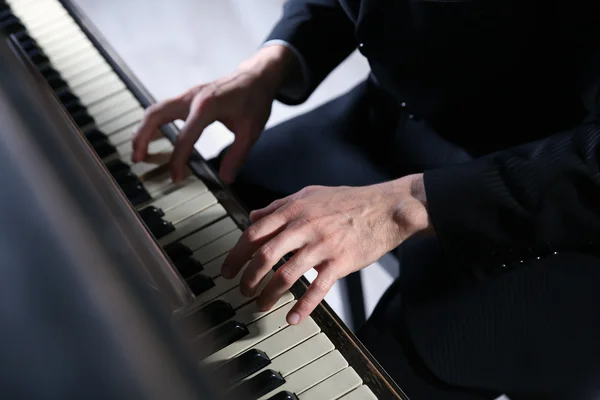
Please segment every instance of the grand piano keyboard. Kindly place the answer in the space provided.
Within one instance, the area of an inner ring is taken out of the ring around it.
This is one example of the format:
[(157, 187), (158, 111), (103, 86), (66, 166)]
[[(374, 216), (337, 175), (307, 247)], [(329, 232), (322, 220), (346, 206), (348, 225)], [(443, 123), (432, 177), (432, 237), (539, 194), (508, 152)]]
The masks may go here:
[[(240, 279), (226, 280), (220, 277), (221, 263), (242, 233), (240, 228), (248, 225), (247, 217), (216, 178), (205, 162), (191, 164), (185, 179), (179, 184), (172, 183), (167, 169), (168, 153), (172, 148), (173, 133), (152, 141), (149, 152), (156, 153), (150, 161), (134, 164), (130, 161), (132, 132), (143, 117), (145, 108), (153, 101), (93, 27), (73, 4), (56, 0), (0, 0), (0, 31), (11, 36), (46, 81), (114, 179), (195, 296), (194, 301), (177, 321), (186, 327), (197, 330), (191, 348), (202, 366), (218, 375), (229, 384), (223, 392), (226, 399), (317, 400), (342, 400), (407, 398), (326, 305), (319, 306), (312, 316), (297, 326), (287, 326), (285, 316), (306, 288), (306, 282), (297, 283), (269, 312), (259, 312), (253, 299), (242, 296), (237, 288)], [(196, 318), (202, 319), (203, 325), (193, 324)]]

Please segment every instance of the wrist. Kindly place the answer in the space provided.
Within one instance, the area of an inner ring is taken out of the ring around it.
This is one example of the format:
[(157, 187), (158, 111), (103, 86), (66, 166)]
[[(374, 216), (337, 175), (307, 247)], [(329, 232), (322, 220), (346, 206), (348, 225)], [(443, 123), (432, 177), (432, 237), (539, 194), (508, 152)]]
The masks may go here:
[(252, 73), (265, 89), (274, 94), (289, 80), (297, 79), (301, 75), (300, 67), (295, 55), (290, 49), (283, 45), (273, 44), (262, 48), (251, 57), (240, 65), (239, 70)]
[(412, 174), (390, 182), (391, 188), (394, 192), (395, 203), (394, 216), (394, 220), (403, 233), (404, 240), (415, 235), (436, 235), (433, 226), (430, 216), (424, 183), (423, 174)]

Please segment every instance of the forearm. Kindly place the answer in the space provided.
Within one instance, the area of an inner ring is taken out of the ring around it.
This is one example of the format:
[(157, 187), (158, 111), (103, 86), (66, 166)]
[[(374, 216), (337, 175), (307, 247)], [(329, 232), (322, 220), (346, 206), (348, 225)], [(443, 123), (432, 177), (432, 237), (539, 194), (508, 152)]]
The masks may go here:
[(254, 55), (240, 64), (239, 69), (241, 71), (255, 75), (257, 79), (261, 80), (269, 91), (276, 93), (283, 87), (290, 85), (292, 83), (302, 79), (300, 65), (299, 61), (294, 53), (286, 46), (274, 44), (260, 48)]

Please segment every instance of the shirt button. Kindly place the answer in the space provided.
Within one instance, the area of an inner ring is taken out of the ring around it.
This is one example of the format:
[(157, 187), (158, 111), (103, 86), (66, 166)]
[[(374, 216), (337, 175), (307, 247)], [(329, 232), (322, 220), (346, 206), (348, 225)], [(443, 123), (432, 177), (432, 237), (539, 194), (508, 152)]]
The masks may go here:
[(406, 102), (402, 102), (401, 105), (401, 107), (406, 107)]
[(409, 114), (408, 118), (412, 120), (413, 119), (416, 117), (412, 114)]
[(362, 43), (359, 43), (359, 48), (364, 48), (364, 43), (360, 42)]

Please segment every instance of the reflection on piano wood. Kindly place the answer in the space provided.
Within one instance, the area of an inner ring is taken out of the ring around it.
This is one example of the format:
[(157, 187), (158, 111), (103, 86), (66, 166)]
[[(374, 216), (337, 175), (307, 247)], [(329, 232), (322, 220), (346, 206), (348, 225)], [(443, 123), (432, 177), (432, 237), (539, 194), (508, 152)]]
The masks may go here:
[(407, 398), (330, 309), (324, 303), (300, 326), (287, 326), (285, 315), (306, 289), (306, 281), (299, 282), (269, 312), (259, 312), (252, 298), (243, 297), (237, 289), (240, 279), (226, 280), (220, 277), (221, 263), (248, 224), (247, 215), (197, 153), (191, 160), (187, 178), (179, 184), (171, 183), (167, 169), (168, 155), (176, 134), (174, 126), (165, 127), (163, 136), (153, 141), (150, 151), (157, 154), (148, 162), (131, 164), (131, 134), (152, 100), (83, 15), (71, 3), (54, 0), (0, 0), (0, 29), (13, 37), (46, 81), (156, 240), (195, 296), (194, 301), (176, 317), (179, 325), (194, 331), (194, 339), (189, 347), (202, 366), (218, 375), (231, 385), (223, 392), (226, 399), (327, 400), (382, 399)]

